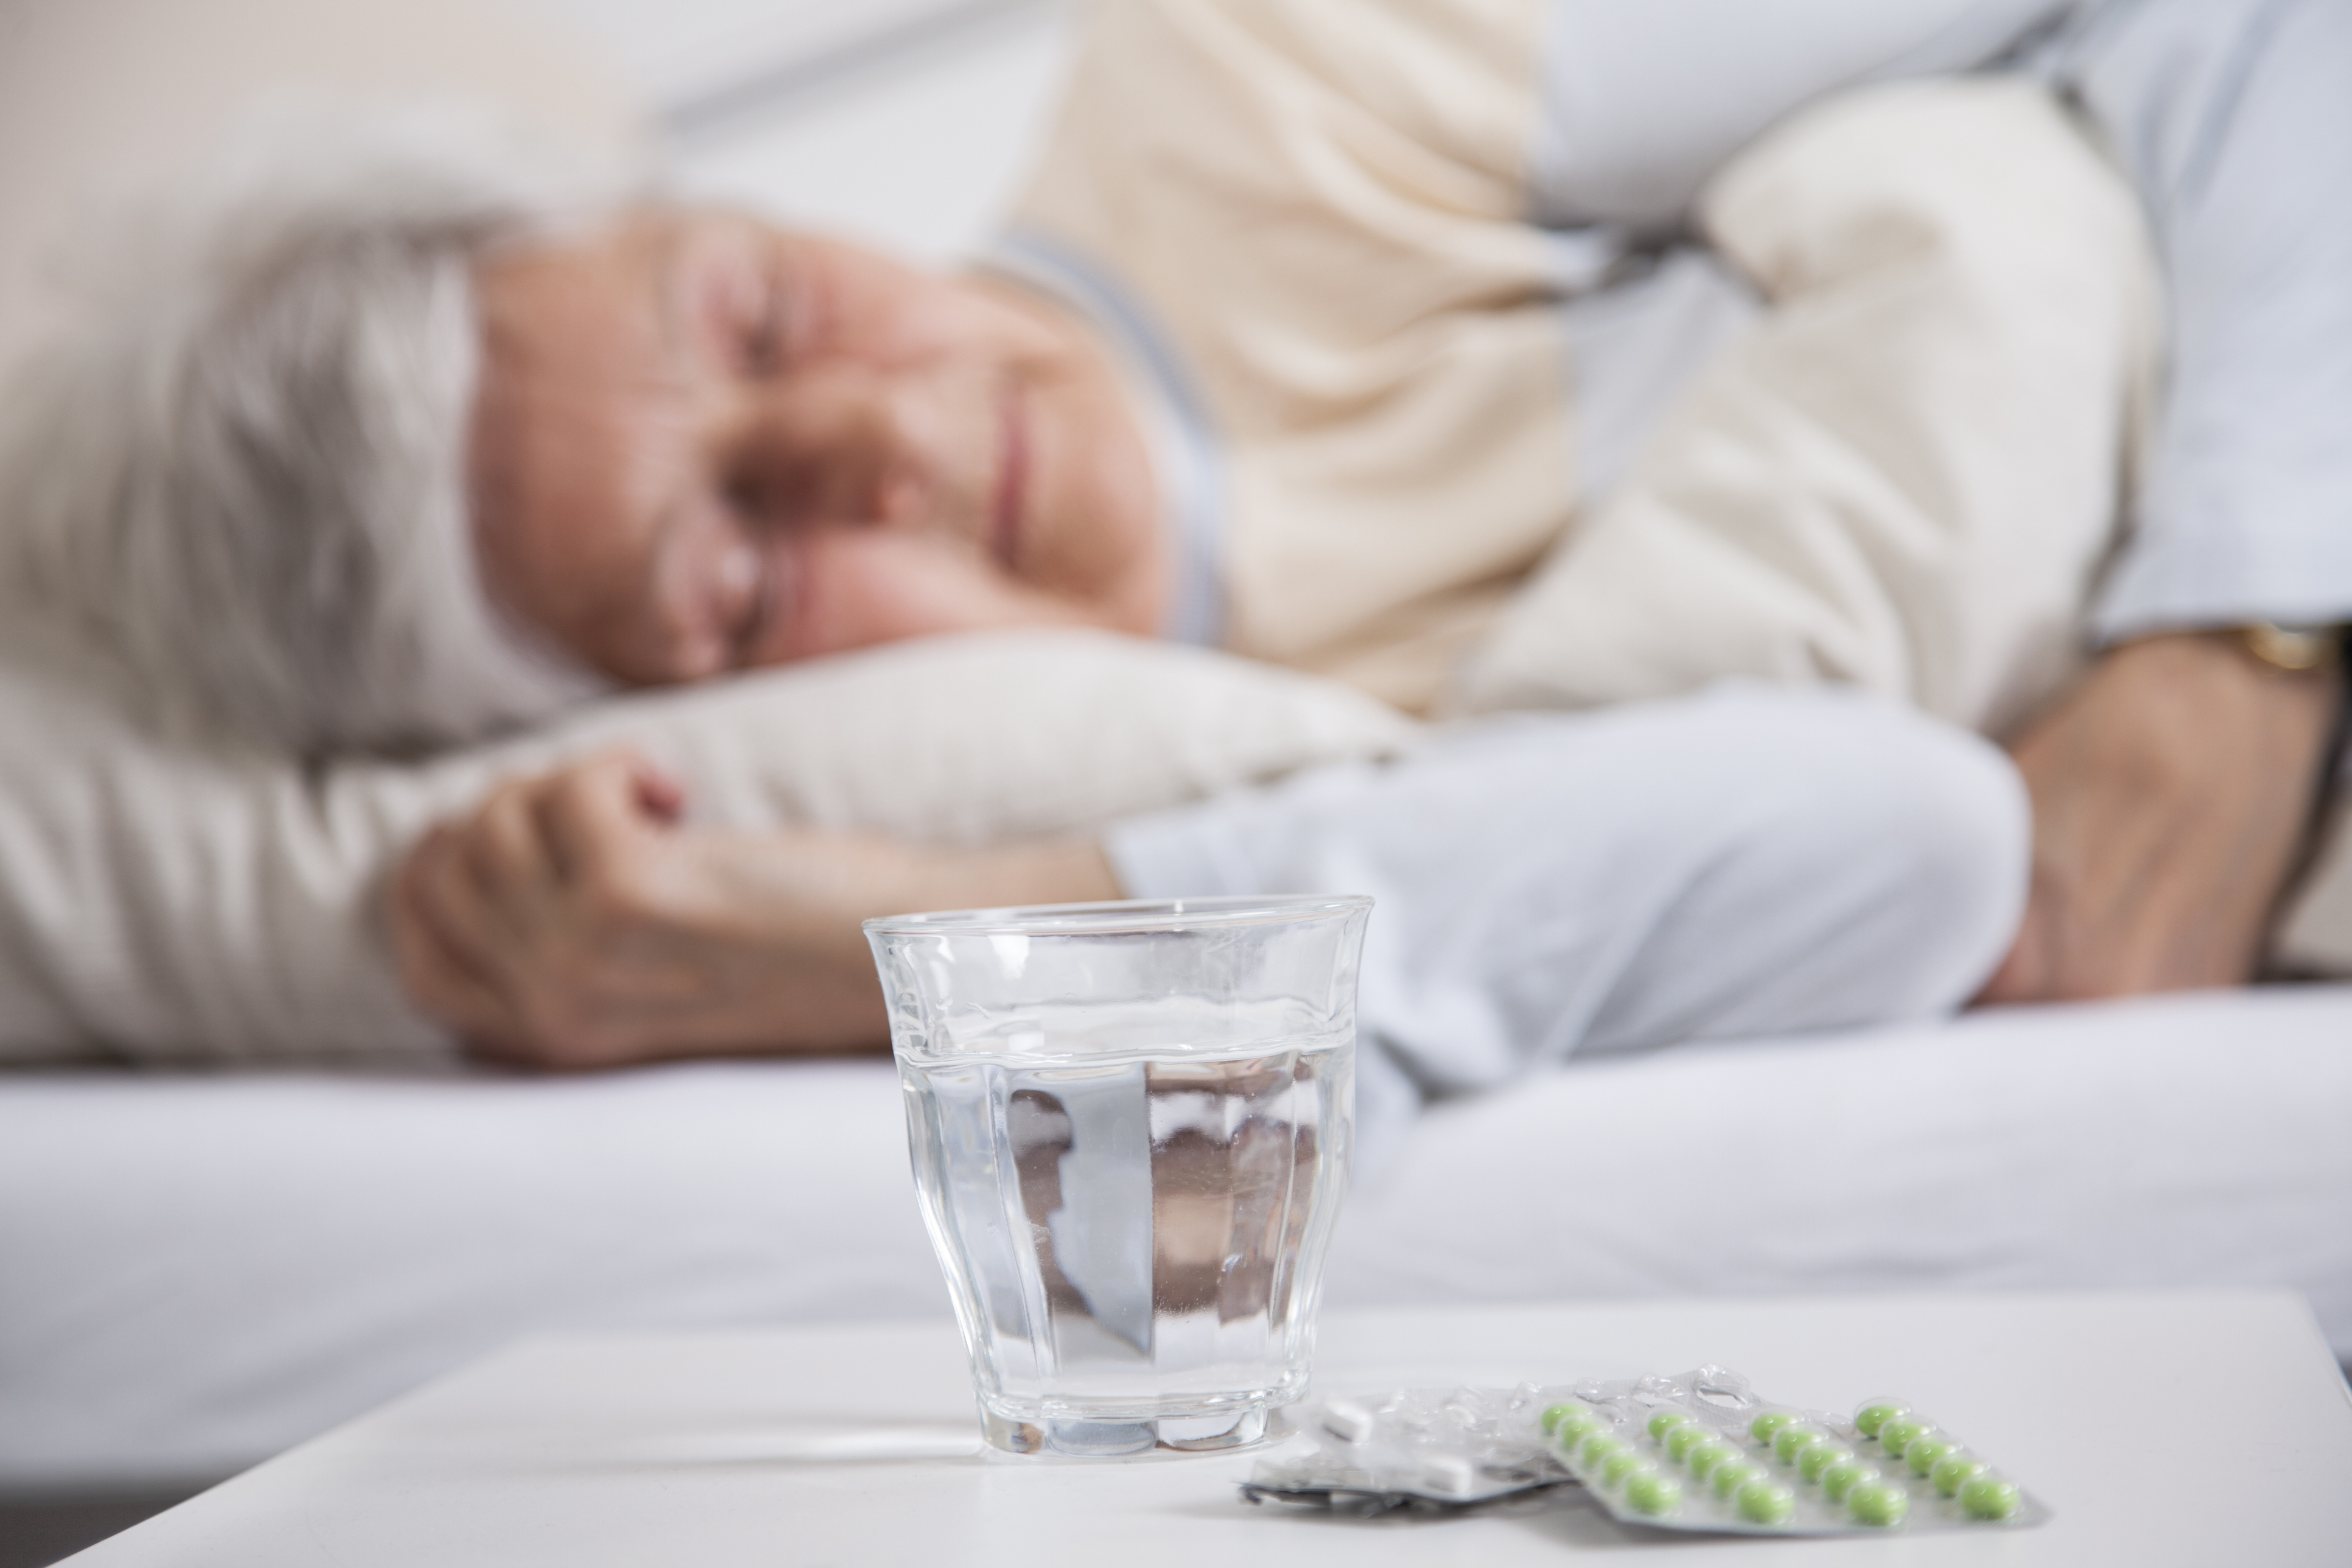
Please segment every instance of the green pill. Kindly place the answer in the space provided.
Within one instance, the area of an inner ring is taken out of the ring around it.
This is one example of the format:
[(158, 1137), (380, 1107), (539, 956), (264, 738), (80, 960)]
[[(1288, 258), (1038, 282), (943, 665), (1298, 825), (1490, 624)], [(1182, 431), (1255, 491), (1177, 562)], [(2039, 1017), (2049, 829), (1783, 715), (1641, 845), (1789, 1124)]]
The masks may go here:
[(1607, 1456), (1600, 1466), (1600, 1475), (1604, 1487), (1613, 1489), (1625, 1482), (1627, 1479), (1641, 1470), (1654, 1468), (1653, 1461), (1636, 1448), (1629, 1446)]
[(1769, 1445), (1777, 1432), (1784, 1427), (1797, 1423), (1800, 1417), (1792, 1411), (1767, 1411), (1755, 1417), (1749, 1426), (1749, 1436), (1760, 1445)]
[(1888, 1455), (1900, 1458), (1906, 1451), (1909, 1444), (1919, 1436), (1933, 1429), (1933, 1424), (1910, 1415), (1891, 1418), (1882, 1424), (1877, 1435)]
[(1628, 1448), (1628, 1444), (1610, 1431), (1605, 1429), (1588, 1434), (1578, 1447), (1578, 1458), (1588, 1468), (1597, 1467), (1612, 1455)]
[(1783, 1426), (1771, 1437), (1771, 1447), (1775, 1458), (1783, 1463), (1793, 1463), (1801, 1451), (1826, 1440), (1827, 1434), (1818, 1428), (1801, 1425)]
[(1961, 1485), (1958, 1494), (1963, 1510), (1972, 1518), (1991, 1521), (2007, 1520), (2017, 1512), (2021, 1501), (2021, 1493), (2016, 1484), (1989, 1471), (1972, 1476)]
[(1739, 1452), (1736, 1446), (1718, 1437), (1711, 1437), (1706, 1441), (1692, 1447), (1683, 1458), (1694, 1476), (1702, 1479), (1708, 1478), (1717, 1466), (1736, 1458)]
[(1803, 1479), (1809, 1483), (1817, 1482), (1829, 1466), (1839, 1461), (1854, 1458), (1853, 1450), (1836, 1443), (1822, 1442), (1809, 1446), (1801, 1451), (1797, 1458), (1797, 1468)]
[(1860, 1435), (1866, 1438), (1875, 1438), (1886, 1421), (1909, 1415), (1911, 1410), (1907, 1405), (1888, 1399), (1865, 1403), (1855, 1412), (1854, 1424)]
[(1847, 1494), (1846, 1504), (1853, 1517), (1861, 1523), (1883, 1527), (1897, 1524), (1907, 1515), (1910, 1496), (1905, 1488), (1883, 1479), (1856, 1484)]
[(1743, 1487), (1752, 1481), (1764, 1479), (1766, 1473), (1758, 1466), (1742, 1458), (1736, 1458), (1717, 1465), (1708, 1477), (1711, 1489), (1718, 1498), (1729, 1500)]
[(1555, 1433), (1563, 1418), (1580, 1410), (1581, 1406), (1562, 1403), (1548, 1406), (1541, 1413), (1539, 1418), (1540, 1429), (1548, 1436)]
[(1682, 1495), (1682, 1485), (1675, 1478), (1661, 1471), (1652, 1469), (1633, 1476), (1626, 1486), (1625, 1501), (1636, 1512), (1654, 1517), (1667, 1514), (1678, 1507)]
[(1932, 1469), (1930, 1478), (1939, 1494), (1948, 1498), (1956, 1496), (1967, 1481), (1989, 1468), (1986, 1462), (1965, 1450), (1956, 1450), (1937, 1460)]
[(1794, 1495), (1790, 1489), (1766, 1477), (1759, 1477), (1738, 1489), (1737, 1505), (1739, 1517), (1752, 1523), (1772, 1525), (1783, 1523), (1790, 1518), (1794, 1508)]
[(1661, 1409), (1651, 1415), (1645, 1426), (1650, 1437), (1662, 1443), (1676, 1429), (1690, 1425), (1694, 1418), (1686, 1412), (1672, 1409)]
[(1820, 1474), (1820, 1481), (1825, 1496), (1832, 1502), (1843, 1502), (1850, 1492), (1860, 1484), (1883, 1479), (1877, 1469), (1857, 1458), (1850, 1456), (1826, 1466)]
[(1713, 1435), (1703, 1425), (1694, 1422), (1680, 1426), (1671, 1430), (1664, 1439), (1664, 1446), (1668, 1455), (1677, 1462), (1684, 1462), (1694, 1448), (1711, 1440)]
[(1610, 1422), (1597, 1412), (1587, 1409), (1573, 1411), (1562, 1417), (1554, 1433), (1555, 1443), (1562, 1451), (1571, 1453), (1590, 1436), (1612, 1430)]
[(1960, 1444), (1943, 1434), (1931, 1432), (1915, 1439), (1904, 1451), (1903, 1458), (1916, 1476), (1928, 1477), (1937, 1463), (1948, 1455), (1959, 1450)]

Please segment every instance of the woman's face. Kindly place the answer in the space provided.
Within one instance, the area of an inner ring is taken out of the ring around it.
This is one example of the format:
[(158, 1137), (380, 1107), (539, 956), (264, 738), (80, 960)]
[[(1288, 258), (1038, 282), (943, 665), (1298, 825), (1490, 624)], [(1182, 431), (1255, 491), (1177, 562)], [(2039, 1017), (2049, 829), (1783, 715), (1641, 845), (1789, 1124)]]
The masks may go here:
[(682, 681), (930, 633), (1047, 623), (1155, 631), (1169, 570), (1149, 460), (1110, 366), (1073, 322), (1003, 285), (918, 273), (865, 250), (716, 212), (648, 209), (587, 236), (498, 253), (476, 272), (485, 358), (472, 428), (470, 479), (477, 544), (488, 590), (503, 609), (607, 676), (631, 685)]

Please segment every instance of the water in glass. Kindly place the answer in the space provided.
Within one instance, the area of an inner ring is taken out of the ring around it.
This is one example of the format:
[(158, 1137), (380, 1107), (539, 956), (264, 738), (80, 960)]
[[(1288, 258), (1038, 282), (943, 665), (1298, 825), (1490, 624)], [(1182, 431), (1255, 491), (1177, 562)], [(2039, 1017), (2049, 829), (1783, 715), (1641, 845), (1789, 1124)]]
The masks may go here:
[(1227, 1447), (1260, 1436), (1269, 1411), (1299, 1396), (1307, 1373), (1322, 1247), (1344, 1187), (1352, 1112), (1352, 1031), (1284, 1034), (1279, 1014), (1269, 1014), (1265, 1037), (1236, 1044), (1230, 1010), (1190, 1031), (1181, 1005), (1042, 1008), (940, 1058), (900, 1058), (919, 1195), (969, 1341), (989, 1440), (1011, 1451), (1116, 1454), (1158, 1447)]

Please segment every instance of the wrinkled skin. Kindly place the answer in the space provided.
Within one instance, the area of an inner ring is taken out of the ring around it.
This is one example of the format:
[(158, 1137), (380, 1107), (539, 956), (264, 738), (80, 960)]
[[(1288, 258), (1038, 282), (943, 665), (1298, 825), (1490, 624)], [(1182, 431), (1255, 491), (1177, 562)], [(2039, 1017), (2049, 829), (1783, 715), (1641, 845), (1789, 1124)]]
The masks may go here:
[(680, 826), (678, 787), (640, 757), (619, 752), (500, 787), (467, 818), (430, 831), (399, 867), (390, 894), (394, 954), (411, 996), (481, 1054), (523, 1066), (588, 1069), (672, 1057), (873, 1049), (887, 1043), (881, 998), (858, 921), (877, 913), (979, 904), (1091, 900), (1118, 896), (1108, 865), (1090, 841), (1074, 840), (971, 852), (924, 851), (879, 837), (809, 832), (740, 834)]
[(918, 271), (847, 244), (789, 233), (720, 211), (649, 208), (587, 234), (498, 252), (476, 272), (484, 352), (469, 448), (477, 552), (491, 598), (530, 632), (623, 685), (671, 684), (931, 633), (1030, 625), (1087, 625), (1147, 634), (1156, 630), (1169, 572), (1150, 458), (1110, 363), (1076, 322), (1005, 284)]
[(2336, 670), (2292, 675), (2260, 664), (2228, 633), (2157, 637), (2116, 647), (2012, 743), (2034, 804), (2035, 846), (2030, 906), (2012, 952), (1985, 989), (1981, 1000), (2004, 1003), (2073, 1000), (2244, 984), (2255, 976), (2266, 935), (2301, 855), (2342, 684)]

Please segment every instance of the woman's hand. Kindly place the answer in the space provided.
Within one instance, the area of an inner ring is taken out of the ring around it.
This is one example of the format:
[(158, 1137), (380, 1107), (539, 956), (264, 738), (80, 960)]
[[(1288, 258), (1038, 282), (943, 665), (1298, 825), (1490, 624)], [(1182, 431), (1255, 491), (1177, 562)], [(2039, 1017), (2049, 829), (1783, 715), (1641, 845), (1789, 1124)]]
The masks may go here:
[(2183, 634), (2149, 637), (2115, 649), (2011, 745), (2034, 802), (2033, 877), (2027, 915), (2011, 952), (1979, 999), (1987, 1003), (2069, 1000), (2245, 983), (2254, 975), (2280, 898), (2297, 868), (2342, 685), (2334, 669), (2290, 675), (2259, 664), (2228, 634)]
[(878, 1048), (887, 1042), (883, 1001), (859, 921), (875, 914), (975, 904), (1118, 898), (1118, 890), (1093, 842), (1074, 840), (974, 852), (927, 851), (873, 836), (789, 830), (752, 834), (683, 826), (683, 790), (642, 757), (620, 752), (500, 787), (468, 817), (429, 831), (394, 872), (388, 896), (392, 944), (411, 999), (484, 1056), (541, 1068), (594, 1068), (682, 1056), (790, 1053)]
[(888, 858), (887, 847), (810, 835), (742, 835), (682, 826), (683, 791), (642, 757), (615, 752), (544, 776), (504, 784), (468, 818), (432, 829), (395, 872), (389, 899), (393, 941), (402, 976), (415, 1002), (484, 1054), (526, 1065), (580, 1069), (689, 1054), (838, 1049), (877, 1046), (886, 1037), (880, 995), (858, 926), (857, 861)]

